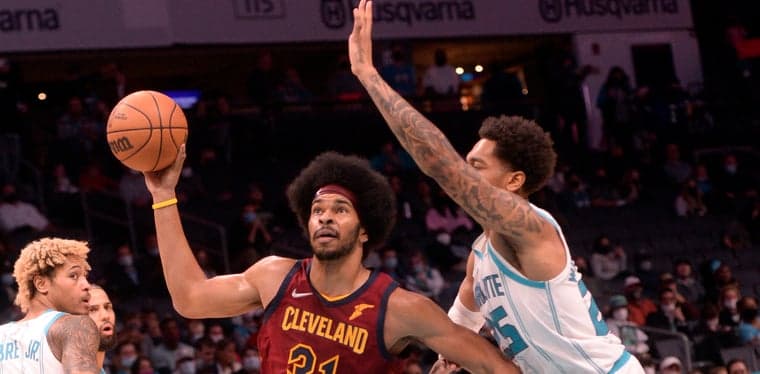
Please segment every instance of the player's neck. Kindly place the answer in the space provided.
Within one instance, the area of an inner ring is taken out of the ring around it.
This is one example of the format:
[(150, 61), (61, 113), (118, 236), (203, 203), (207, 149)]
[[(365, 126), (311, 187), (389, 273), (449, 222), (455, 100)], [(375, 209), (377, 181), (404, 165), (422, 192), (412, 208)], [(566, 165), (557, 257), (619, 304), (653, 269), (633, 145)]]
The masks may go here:
[(313, 260), (311, 267), (309, 277), (314, 288), (323, 295), (327, 297), (340, 297), (351, 293), (364, 284), (369, 276), (370, 272), (361, 265), (361, 252), (359, 252), (359, 257), (355, 257), (356, 252), (346, 257), (338, 260), (327, 261)]
[(105, 351), (101, 351), (99, 350), (96, 354), (97, 366), (102, 369), (105, 356)]
[(28, 312), (27, 312), (22, 320), (30, 320), (38, 317), (47, 311), (53, 309), (52, 305), (47, 299), (40, 297), (36, 297), (31, 300)]

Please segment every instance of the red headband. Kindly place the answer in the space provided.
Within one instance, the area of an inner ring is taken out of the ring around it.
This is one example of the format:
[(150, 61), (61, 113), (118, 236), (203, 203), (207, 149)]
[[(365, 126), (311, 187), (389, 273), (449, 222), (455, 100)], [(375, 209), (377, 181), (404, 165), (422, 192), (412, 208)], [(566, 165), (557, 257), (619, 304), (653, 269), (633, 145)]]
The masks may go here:
[(329, 184), (320, 188), (315, 194), (315, 198), (322, 195), (327, 194), (338, 194), (343, 196), (348, 199), (355, 208), (357, 208), (356, 197), (354, 193), (347, 189), (339, 185), (335, 184)]

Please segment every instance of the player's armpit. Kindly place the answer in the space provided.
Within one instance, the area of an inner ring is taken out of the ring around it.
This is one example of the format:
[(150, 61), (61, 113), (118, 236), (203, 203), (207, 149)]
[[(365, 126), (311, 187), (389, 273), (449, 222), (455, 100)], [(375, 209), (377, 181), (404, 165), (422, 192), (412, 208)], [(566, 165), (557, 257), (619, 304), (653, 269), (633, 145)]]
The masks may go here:
[(472, 373), (519, 373), (519, 369), (510, 361), (492, 344), (482, 337), (464, 328), (453, 323), (438, 305), (431, 300), (420, 295), (403, 290), (396, 290), (389, 300), (388, 314), (386, 318), (386, 333), (396, 337), (413, 337), (449, 360), (455, 362)]
[(95, 324), (89, 316), (69, 315), (65, 315), (58, 319), (51, 327), (48, 333), (48, 340), (51, 350), (60, 361), (64, 369), (64, 373), (79, 374), (91, 374), (99, 373), (100, 369), (97, 364), (96, 355), (98, 349), (100, 336), (99, 332)]

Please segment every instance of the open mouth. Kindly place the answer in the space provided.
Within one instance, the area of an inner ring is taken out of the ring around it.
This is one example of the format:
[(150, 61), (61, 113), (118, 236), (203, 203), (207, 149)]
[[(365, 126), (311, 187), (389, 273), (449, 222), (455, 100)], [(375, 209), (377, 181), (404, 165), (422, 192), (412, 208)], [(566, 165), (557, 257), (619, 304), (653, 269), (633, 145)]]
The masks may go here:
[(334, 239), (338, 237), (338, 235), (337, 231), (327, 228), (322, 228), (324, 229), (319, 229), (314, 235), (315, 239), (321, 240), (325, 240)]
[(106, 333), (104, 334), (109, 335), (113, 333), (113, 326), (109, 324), (106, 324), (101, 328), (101, 332)]

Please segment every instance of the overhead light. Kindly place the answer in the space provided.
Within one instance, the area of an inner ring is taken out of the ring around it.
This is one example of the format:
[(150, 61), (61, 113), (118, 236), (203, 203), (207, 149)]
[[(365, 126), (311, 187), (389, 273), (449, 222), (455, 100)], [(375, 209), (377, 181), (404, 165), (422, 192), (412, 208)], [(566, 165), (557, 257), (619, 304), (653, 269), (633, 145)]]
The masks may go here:
[(464, 72), (464, 68), (462, 67), (456, 67), (455, 72), (457, 73), (455, 74), (462, 75)]
[(479, 72), (477, 73), (483, 72), (484, 69), (482, 65), (479, 64), (474, 67), (475, 72)]
[(42, 92), (38, 93), (37, 97), (39, 101), (43, 101), (47, 99), (47, 94), (45, 92)]

